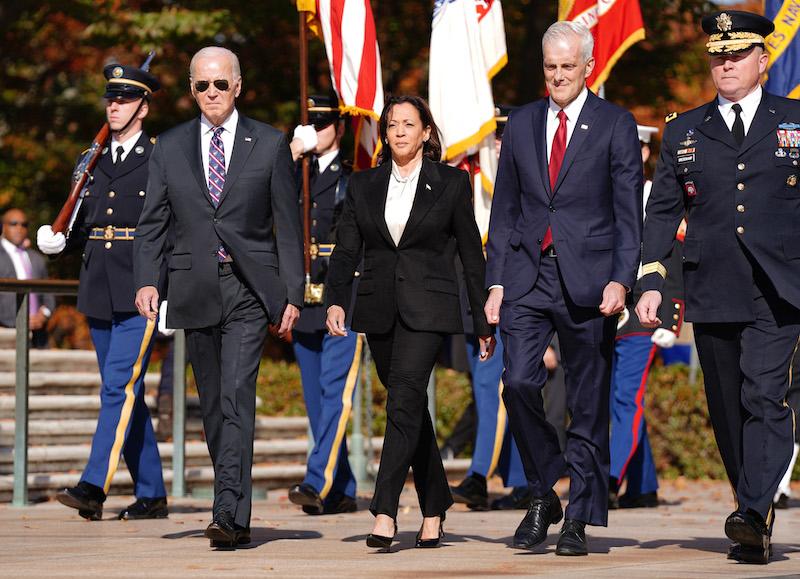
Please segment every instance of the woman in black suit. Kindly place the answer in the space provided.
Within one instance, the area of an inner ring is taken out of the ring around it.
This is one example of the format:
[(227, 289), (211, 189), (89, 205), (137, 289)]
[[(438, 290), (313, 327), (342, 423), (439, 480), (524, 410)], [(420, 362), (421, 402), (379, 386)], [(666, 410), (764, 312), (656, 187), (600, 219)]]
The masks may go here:
[(327, 327), (330, 335), (345, 335), (345, 313), (350, 306), (352, 279), (363, 252), (364, 268), (357, 288), (351, 330), (366, 333), (379, 376), (387, 391), (387, 425), (375, 492), (370, 509), (376, 517), (373, 532), (367, 537), (368, 546), (388, 548), (396, 532), (396, 520), (399, 498), (411, 466), (424, 521), (417, 537), (417, 547), (438, 547), (445, 513), (453, 503), (427, 406), (426, 385), (445, 335), (463, 332), (454, 259), (457, 250), (464, 267), (467, 288), (483, 358), (491, 356), (494, 349), (493, 333), (483, 314), (485, 262), (471, 203), (471, 187), (467, 173), (438, 162), (441, 156), (438, 131), (426, 102), (417, 96), (390, 97), (380, 119), (380, 135), (383, 146), (379, 167), (353, 175), (337, 231), (337, 243), (331, 259), (327, 281)]

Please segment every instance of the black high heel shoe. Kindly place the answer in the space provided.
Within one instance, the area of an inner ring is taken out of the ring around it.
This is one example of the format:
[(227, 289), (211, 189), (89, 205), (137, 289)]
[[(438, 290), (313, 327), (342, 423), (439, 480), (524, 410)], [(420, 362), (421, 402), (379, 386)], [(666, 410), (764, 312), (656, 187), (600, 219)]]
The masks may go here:
[(415, 548), (438, 548), (444, 535), (443, 526), (445, 518), (444, 512), (440, 517), (439, 533), (437, 538), (433, 539), (421, 539), (422, 527), (416, 536)]
[(385, 550), (389, 549), (398, 531), (397, 522), (394, 520), (394, 535), (390, 537), (371, 533), (366, 536), (366, 546), (373, 548), (377, 548)]

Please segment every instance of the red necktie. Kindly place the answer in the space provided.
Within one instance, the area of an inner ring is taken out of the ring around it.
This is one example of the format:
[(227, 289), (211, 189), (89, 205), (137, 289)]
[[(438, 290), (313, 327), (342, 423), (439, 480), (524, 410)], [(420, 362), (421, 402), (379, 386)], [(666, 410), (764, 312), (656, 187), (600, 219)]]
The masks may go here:
[[(563, 110), (560, 110), (557, 115), (559, 121), (559, 125), (554, 136), (551, 151), (549, 163), (549, 175), (552, 192), (555, 187), (563, 160), (566, 147), (567, 123), (567, 117)], [(552, 245), (553, 241), (551, 228), (549, 225), (542, 240), (541, 247), (542, 251), (546, 250)]]

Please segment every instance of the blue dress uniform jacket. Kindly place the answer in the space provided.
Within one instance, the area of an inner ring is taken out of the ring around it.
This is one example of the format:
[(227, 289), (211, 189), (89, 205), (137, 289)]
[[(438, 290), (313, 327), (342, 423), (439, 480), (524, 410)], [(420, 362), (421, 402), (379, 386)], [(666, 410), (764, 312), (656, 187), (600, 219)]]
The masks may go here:
[(135, 313), (135, 288), (133, 276), (133, 239), (115, 240), (112, 234), (106, 239), (89, 239), (92, 229), (105, 229), (109, 226), (135, 229), (145, 201), (148, 174), (147, 165), (153, 146), (151, 139), (143, 132), (134, 147), (118, 167), (113, 163), (112, 151), (106, 150), (102, 155), (95, 169), (92, 182), (85, 197), (68, 243), (67, 251), (82, 248), (78, 309), (87, 316), (110, 321), (113, 313)]
[(777, 135), (782, 126), (800, 122), (800, 102), (771, 95), (766, 90), (741, 148), (737, 147), (730, 131), (719, 113), (716, 100), (679, 116), (666, 125), (659, 164), (648, 205), (644, 236), (642, 290), (661, 290), (664, 283), (665, 265), (679, 221), (687, 213), (688, 226), (684, 244), (683, 266), (686, 292), (686, 320), (694, 322), (746, 322), (754, 319), (752, 292), (753, 271), (745, 252), (749, 252), (763, 270), (782, 298), (800, 308), (800, 185), (800, 145), (780, 147)]
[[(312, 176), (311, 185), (310, 232), (312, 244), (325, 246), (333, 243), (335, 216), (340, 213), (346, 192), (347, 183), (351, 170), (342, 164), (341, 158), (339, 154), (320, 175)], [(326, 311), (323, 304), (315, 305), (305, 304), (299, 321), (295, 327), (296, 331), (311, 332), (325, 329)], [(324, 283), (327, 274), (330, 251), (324, 251), (311, 262), (311, 282), (316, 284)], [(301, 220), (303, 213), (302, 194), (300, 195), (300, 204)]]

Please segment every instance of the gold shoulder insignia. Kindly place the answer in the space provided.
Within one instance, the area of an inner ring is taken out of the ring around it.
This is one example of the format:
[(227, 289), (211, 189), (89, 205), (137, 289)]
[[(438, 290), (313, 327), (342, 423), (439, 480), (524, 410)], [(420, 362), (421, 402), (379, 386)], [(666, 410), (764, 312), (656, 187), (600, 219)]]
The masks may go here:
[(157, 137), (151, 137), (150, 140), (151, 144), (153, 144), (155, 145), (157, 141)]
[(676, 112), (672, 112), (665, 117), (665, 122), (668, 123), (678, 117), (678, 113)]
[(83, 156), (90, 151), (90, 148), (88, 148), (86, 149), (80, 153), (81, 158)]

